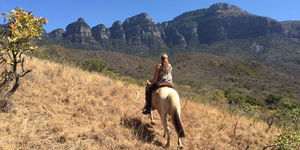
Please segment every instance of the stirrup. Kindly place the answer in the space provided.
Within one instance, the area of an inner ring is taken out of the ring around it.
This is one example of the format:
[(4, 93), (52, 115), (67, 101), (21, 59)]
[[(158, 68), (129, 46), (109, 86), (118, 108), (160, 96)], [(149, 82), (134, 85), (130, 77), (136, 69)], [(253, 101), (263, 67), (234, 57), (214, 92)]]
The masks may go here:
[(144, 109), (142, 113), (145, 115), (151, 114), (150, 113), (151, 111), (146, 109)]

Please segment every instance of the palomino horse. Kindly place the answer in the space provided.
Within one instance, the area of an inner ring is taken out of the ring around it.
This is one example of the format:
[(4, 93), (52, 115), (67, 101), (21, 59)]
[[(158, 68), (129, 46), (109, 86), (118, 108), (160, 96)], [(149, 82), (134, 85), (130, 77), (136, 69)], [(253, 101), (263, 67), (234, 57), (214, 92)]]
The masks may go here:
[[(183, 127), (180, 120), (180, 111), (181, 113), (180, 100), (177, 91), (172, 88), (168, 87), (161, 87), (152, 94), (151, 105), (152, 103), (152, 110), (157, 110), (161, 118), (162, 123), (164, 128), (164, 137), (166, 136), (167, 138), (166, 147), (170, 147), (170, 130), (168, 126), (167, 117), (168, 113), (170, 115), (175, 128), (178, 136), (178, 147), (179, 149), (183, 148), (183, 146), (181, 140), (182, 137), (185, 137), (185, 133), (183, 129)], [(153, 119), (153, 115), (150, 113), (151, 124), (152, 123), (154, 123)], [(149, 85), (150, 83), (147, 79), (147, 84)]]

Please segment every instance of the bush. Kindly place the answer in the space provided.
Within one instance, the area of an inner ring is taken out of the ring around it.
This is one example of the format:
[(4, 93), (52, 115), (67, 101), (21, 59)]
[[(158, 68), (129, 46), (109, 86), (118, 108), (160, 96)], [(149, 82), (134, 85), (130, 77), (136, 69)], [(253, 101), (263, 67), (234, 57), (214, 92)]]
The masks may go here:
[(146, 86), (146, 84), (144, 80), (139, 80), (129, 77), (123, 76), (118, 73), (114, 72), (110, 70), (105, 70), (104, 69), (103, 74), (111, 78), (125, 82), (127, 84), (135, 84), (141, 86)]
[(275, 149), (282, 150), (295, 150), (299, 148), (300, 146), (300, 130), (296, 130), (298, 131), (284, 131), (280, 136), (279, 134), (278, 139), (274, 142), (273, 146)]
[(256, 97), (246, 94), (245, 94), (241, 92), (237, 89), (234, 87), (229, 87), (231, 88), (227, 88), (224, 92), (225, 92), (225, 96), (228, 102), (231, 107), (234, 106), (239, 109), (239, 111), (243, 112), (244, 113), (255, 113), (259, 108), (263, 106), (263, 103), (256, 98)]
[(102, 72), (107, 69), (108, 66), (106, 62), (101, 61), (93, 59), (88, 59), (84, 60), (84, 61), (82, 65), (82, 69), (92, 72), (90, 71), (101, 72)]
[(233, 73), (239, 76), (252, 76), (256, 74), (256, 72), (254, 68), (254, 67), (251, 66), (246, 64), (241, 63), (236, 65), (232, 68)]
[(265, 100), (265, 102), (269, 105), (276, 104), (284, 97), (277, 95), (273, 94), (269, 94)]
[(299, 119), (300, 113), (300, 105), (295, 103), (293, 103), (290, 101), (284, 101), (284, 105), (283, 105), (276, 110), (276, 112), (269, 118), (278, 118), (275, 120), (271, 120), (272, 122), (277, 121), (275, 122), (278, 126), (283, 128), (283, 132), (279, 135), (276, 141), (270, 146), (268, 146), (274, 148), (272, 149), (285, 150), (295, 150), (300, 147), (300, 117)]
[(223, 81), (228, 82), (237, 82), (237, 79), (234, 77), (228, 77), (223, 79), (225, 80)]
[(253, 111), (257, 109), (257, 107), (261, 105), (254, 97), (247, 95), (239, 93), (229, 93), (231, 94), (227, 94), (226, 97), (228, 101), (229, 104), (232, 105), (236, 105), (241, 111), (246, 112)]

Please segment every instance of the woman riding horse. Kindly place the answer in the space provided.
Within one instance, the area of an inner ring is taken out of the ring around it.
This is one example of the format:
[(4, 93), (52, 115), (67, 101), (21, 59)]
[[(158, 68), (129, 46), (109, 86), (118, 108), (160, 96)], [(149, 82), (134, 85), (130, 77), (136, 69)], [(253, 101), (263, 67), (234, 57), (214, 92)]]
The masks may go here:
[[(160, 116), (164, 129), (164, 134), (167, 138), (166, 148), (170, 146), (170, 131), (167, 120), (167, 115), (170, 115), (176, 131), (178, 136), (178, 147), (179, 149), (183, 148), (182, 141), (181, 143), (181, 138), (185, 137), (185, 133), (181, 122), (180, 115), (181, 112), (180, 99), (177, 91), (172, 88), (173, 84), (172, 79), (172, 73), (171, 75), (172, 68), (171, 64), (169, 64), (168, 60), (168, 56), (165, 54), (161, 54), (161, 64), (157, 64), (156, 67), (154, 77), (150, 83), (147, 79), (146, 98), (146, 104), (144, 109), (143, 114), (150, 114), (151, 123), (153, 121), (153, 117), (151, 113), (151, 108), (157, 110)], [(156, 90), (156, 93), (151, 93)]]
[(160, 56), (161, 60), (161, 63), (156, 65), (154, 77), (150, 82), (152, 83), (147, 87), (146, 94), (146, 104), (144, 108), (142, 113), (146, 115), (149, 114), (150, 114), (151, 108), (151, 102), (152, 92), (159, 88), (164, 86), (173, 87), (172, 74), (171, 75), (172, 70), (172, 66), (169, 63), (167, 53), (166, 55), (165, 53)]

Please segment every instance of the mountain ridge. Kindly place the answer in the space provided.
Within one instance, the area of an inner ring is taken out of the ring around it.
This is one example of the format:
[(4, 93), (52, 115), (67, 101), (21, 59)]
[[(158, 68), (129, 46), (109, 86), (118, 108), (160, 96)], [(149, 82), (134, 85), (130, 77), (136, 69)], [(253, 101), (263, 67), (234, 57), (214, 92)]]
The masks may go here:
[[(186, 12), (176, 17), (172, 20), (159, 23), (155, 23), (152, 18), (151, 19), (147, 13), (142, 13), (128, 18), (123, 22), (115, 21), (112, 26), (108, 28), (101, 24), (97, 25), (93, 27), (89, 27), (85, 21), (81, 18), (67, 26), (66, 31), (58, 30), (60, 31), (54, 30), (48, 34), (48, 39), (58, 39), (65, 40), (65, 42), (77, 43), (84, 45), (93, 45), (95, 49), (102, 49), (118, 51), (131, 54), (148, 56), (151, 55), (156, 55), (162, 52), (176, 53), (171, 49), (179, 49), (179, 51), (196, 48), (200, 44), (209, 44), (229, 39), (256, 37), (274, 33), (283, 34), (283, 28), (281, 24), (273, 19), (254, 15), (242, 10), (236, 6), (223, 3), (212, 4), (209, 8)], [(236, 27), (244, 27), (241, 31), (235, 31)], [(77, 27), (69, 27), (73, 25), (77, 23)], [(122, 47), (115, 46), (119, 44), (124, 46)], [(75, 29), (79, 27), (81, 31)]]

